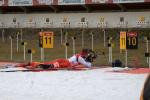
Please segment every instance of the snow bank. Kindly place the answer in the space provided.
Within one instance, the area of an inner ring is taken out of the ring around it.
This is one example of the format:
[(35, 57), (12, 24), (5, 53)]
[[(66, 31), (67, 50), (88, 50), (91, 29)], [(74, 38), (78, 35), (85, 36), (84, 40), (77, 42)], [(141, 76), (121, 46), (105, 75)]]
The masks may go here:
[(109, 68), (102, 68), (104, 69), (99, 69), (83, 71), (62, 71), (40, 72), (13, 72), (9, 73), (1, 72), (0, 75), (1, 76), (0, 81), (0, 100), (139, 100), (140, 94), (145, 78), (146, 78), (146, 74), (139, 74), (141, 75), (135, 74), (117, 73), (107, 72), (111, 69)]

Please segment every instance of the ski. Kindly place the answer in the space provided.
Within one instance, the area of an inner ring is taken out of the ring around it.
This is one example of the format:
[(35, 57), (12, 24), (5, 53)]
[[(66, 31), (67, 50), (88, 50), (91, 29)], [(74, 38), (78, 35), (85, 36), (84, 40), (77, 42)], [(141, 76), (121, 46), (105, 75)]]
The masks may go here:
[(89, 70), (98, 69), (98, 67), (94, 67), (90, 68), (81, 67), (67, 68), (55, 68), (43, 69), (39, 68), (33, 69), (31, 69), (19, 67), (17, 68), (6, 68), (0, 69), (0, 72), (43, 72), (56, 71), (61, 70), (74, 71), (82, 71)]

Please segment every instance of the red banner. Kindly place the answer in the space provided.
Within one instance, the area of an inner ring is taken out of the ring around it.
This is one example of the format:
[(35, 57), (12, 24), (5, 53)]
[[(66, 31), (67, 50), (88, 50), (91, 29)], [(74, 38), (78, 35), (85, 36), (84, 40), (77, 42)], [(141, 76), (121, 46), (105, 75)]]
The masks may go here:
[(0, 0), (0, 6), (8, 6), (8, 0)]
[(85, 0), (85, 4), (91, 4), (92, 2), (92, 0)]
[(33, 0), (33, 5), (52, 5), (58, 2), (55, 2), (58, 0)]
[(150, 2), (150, 0), (145, 0), (145, 2)]

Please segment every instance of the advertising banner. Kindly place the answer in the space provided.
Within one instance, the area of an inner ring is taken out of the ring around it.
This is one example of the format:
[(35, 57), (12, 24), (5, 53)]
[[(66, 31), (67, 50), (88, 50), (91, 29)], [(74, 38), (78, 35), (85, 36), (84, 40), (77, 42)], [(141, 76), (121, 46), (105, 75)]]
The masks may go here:
[(92, 3), (112, 3), (112, 0), (92, 0)]
[(144, 0), (113, 0), (113, 3), (135, 3), (144, 2)]
[(58, 0), (58, 5), (76, 5), (85, 4), (85, 0)]
[(0, 0), (0, 6), (7, 6), (8, 4), (8, 0)]
[(52, 5), (54, 0), (33, 0), (33, 5)]
[(145, 2), (150, 2), (150, 0), (145, 0)]
[(33, 4), (32, 0), (9, 0), (8, 5), (11, 6), (32, 6)]

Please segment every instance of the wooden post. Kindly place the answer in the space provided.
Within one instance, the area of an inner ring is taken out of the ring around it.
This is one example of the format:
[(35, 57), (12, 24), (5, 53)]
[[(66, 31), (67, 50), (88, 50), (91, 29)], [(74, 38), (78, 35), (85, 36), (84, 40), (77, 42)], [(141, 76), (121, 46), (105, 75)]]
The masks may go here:
[(68, 59), (68, 48), (69, 47), (65, 46), (65, 51), (66, 57), (64, 58)]
[(76, 37), (72, 37), (73, 47), (73, 56), (75, 53), (75, 41)]
[(104, 35), (104, 42), (103, 40), (104, 44), (104, 48), (106, 45), (106, 33), (105, 29), (103, 29)]
[(10, 41), (10, 59), (12, 62), (13, 58), (13, 49), (12, 44), (13, 46), (13, 41), (12, 36), (9, 37)]
[(17, 44), (16, 42), (17, 46), (16, 48), (18, 53), (19, 50), (19, 44), (18, 46), (19, 42), (19, 33), (17, 33)]
[(23, 38), (23, 30), (21, 28), (20, 33), (21, 38), (20, 36), (21, 42), (23, 41), (22, 36)]
[(5, 31), (6, 30), (2, 29), (2, 42), (5, 42)]
[(94, 41), (93, 43), (94, 39), (94, 34), (92, 32), (91, 36), (92, 34), (92, 51), (94, 48)]
[(127, 55), (127, 50), (125, 50), (125, 67), (129, 67), (126, 65), (128, 65), (127, 62), (128, 64)]
[(30, 62), (34, 61), (33, 60), (33, 56), (31, 52), (30, 57)]
[(61, 34), (61, 44), (63, 44), (63, 30), (62, 28), (60, 32)]
[(82, 48), (84, 48), (84, 29), (82, 29)]
[[(149, 51), (149, 47), (148, 46), (149, 42), (148, 44), (148, 38), (146, 41), (146, 48), (147, 54)], [(149, 63), (149, 57), (147, 57), (147, 63)]]
[(24, 62), (26, 59), (26, 46), (25, 45), (23, 46), (24, 50)]

